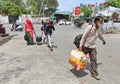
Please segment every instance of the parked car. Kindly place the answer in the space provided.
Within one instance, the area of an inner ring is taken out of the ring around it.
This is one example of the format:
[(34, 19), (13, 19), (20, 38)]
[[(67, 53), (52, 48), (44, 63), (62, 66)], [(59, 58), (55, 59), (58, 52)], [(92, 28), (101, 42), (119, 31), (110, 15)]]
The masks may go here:
[(65, 20), (67, 19), (62, 19), (58, 21), (58, 24), (61, 25), (71, 25), (73, 23), (70, 21)]

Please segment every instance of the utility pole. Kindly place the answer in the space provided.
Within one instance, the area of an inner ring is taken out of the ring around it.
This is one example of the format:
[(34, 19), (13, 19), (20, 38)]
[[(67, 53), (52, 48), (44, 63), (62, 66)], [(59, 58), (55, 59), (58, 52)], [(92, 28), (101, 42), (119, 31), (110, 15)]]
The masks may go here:
[(42, 10), (44, 3), (42, 1), (41, 7), (39, 13), (39, 17)]

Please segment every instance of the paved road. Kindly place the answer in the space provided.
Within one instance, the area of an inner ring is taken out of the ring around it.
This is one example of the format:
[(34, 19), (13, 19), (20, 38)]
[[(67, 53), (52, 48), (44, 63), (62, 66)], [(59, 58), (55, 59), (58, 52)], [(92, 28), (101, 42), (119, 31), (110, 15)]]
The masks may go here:
[[(53, 52), (50, 51), (46, 44), (35, 45), (31, 46), (27, 46), (25, 41), (23, 39), (24, 32), (10, 32), (9, 28), (11, 27), (9, 25), (5, 25), (7, 29), (7, 32), (9, 32), (11, 37), (9, 41), (4, 44), (0, 46), (0, 84), (119, 84), (120, 79), (120, 63), (119, 59), (120, 59), (119, 55), (120, 53), (118, 50), (120, 50), (120, 38), (119, 40), (120, 34), (109, 34), (105, 35), (105, 38), (107, 42), (107, 45), (103, 46), (101, 41), (97, 41), (98, 51), (98, 66), (99, 64), (98, 70), (100, 74), (101, 80), (99, 81), (96, 80), (90, 76), (90, 71), (89, 73), (90, 68), (90, 64), (88, 63), (87, 69), (84, 71), (77, 72), (73, 67), (68, 61), (71, 49), (76, 49), (76, 47), (72, 44), (73, 40), (76, 35), (83, 32), (83, 29), (75, 29), (71, 26), (56, 26), (56, 30), (53, 34), (52, 39), (53, 48)], [(35, 25), (35, 29), (38, 35), (42, 32), (38, 32), (40, 31), (39, 25)]]

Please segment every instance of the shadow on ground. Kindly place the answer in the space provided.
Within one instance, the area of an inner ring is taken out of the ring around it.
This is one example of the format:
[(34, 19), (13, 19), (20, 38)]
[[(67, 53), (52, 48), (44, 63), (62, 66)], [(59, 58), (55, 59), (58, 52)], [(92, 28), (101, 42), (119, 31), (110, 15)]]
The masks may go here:
[(58, 48), (58, 46), (54, 45), (51, 46), (54, 48)]
[(70, 70), (75, 76), (79, 78), (79, 77), (83, 77), (87, 75), (88, 73), (84, 71), (77, 71), (75, 68)]
[(38, 45), (43, 45), (43, 43), (34, 43)]
[(10, 40), (15, 36), (17, 36), (17, 34), (9, 36), (3, 38), (0, 42), (0, 45), (2, 45), (6, 43)]
[[(78, 71), (74, 68), (70, 70), (75, 76), (79, 78), (79, 77), (83, 77), (89, 74), (83, 70), (84, 71)], [(90, 72), (91, 72), (91, 65), (88, 61), (86, 69), (87, 70)], [(102, 64), (103, 63), (98, 63), (98, 66)]]

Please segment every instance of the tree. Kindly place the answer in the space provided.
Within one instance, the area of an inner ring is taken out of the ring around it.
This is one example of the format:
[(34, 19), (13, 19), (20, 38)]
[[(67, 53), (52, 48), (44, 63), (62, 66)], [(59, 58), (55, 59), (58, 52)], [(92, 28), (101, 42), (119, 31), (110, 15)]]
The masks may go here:
[(11, 16), (17, 16), (21, 15), (21, 11), (18, 5), (14, 4), (13, 3), (8, 11), (8, 15)]
[(120, 8), (120, 0), (105, 0), (110, 3), (109, 4), (109, 5), (115, 7)]
[(89, 17), (92, 13), (93, 12), (91, 8), (85, 5), (81, 7), (81, 12), (83, 12), (85, 17)]
[[(31, 11), (31, 13), (32, 11), (34, 15), (35, 14), (40, 15), (38, 14), (43, 13), (44, 9), (44, 7), (46, 4), (48, 8), (52, 7), (57, 8), (58, 6), (58, 1), (56, 0), (33, 0), (35, 1), (31, 0), (27, 0), (27, 6), (32, 8), (30, 9)], [(52, 11), (48, 10), (47, 9), (46, 13), (50, 13)]]
[(1, 3), (2, 9), (2, 13), (6, 15), (14, 16), (18, 16), (22, 14), (21, 13), (22, 7), (21, 9), (22, 5), (22, 0), (2, 0)]
[(11, 6), (10, 2), (8, 1), (2, 1), (1, 5), (2, 7), (2, 13), (6, 15), (8, 15), (8, 12)]
[(48, 7), (56, 7), (54, 8), (58, 7), (58, 1), (56, 0), (46, 0), (46, 5), (47, 3)]
[(26, 6), (27, 8), (32, 7), (30, 9), (32, 13), (33, 11), (33, 14), (36, 14), (40, 8), (40, 6), (37, 10), (37, 6), (41, 3), (38, 2), (38, 0), (27, 0)]
[(12, 3), (17, 5), (21, 7), (23, 2), (22, 0), (7, 0), (10, 1)]

